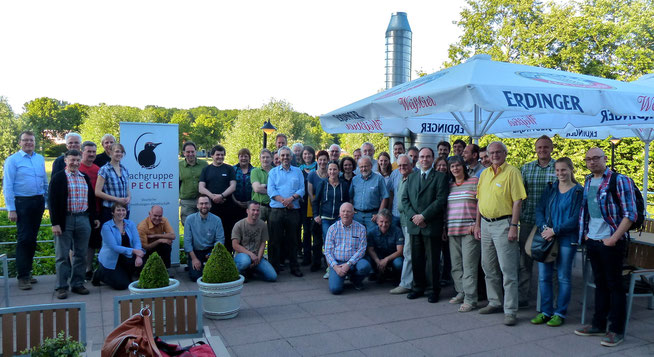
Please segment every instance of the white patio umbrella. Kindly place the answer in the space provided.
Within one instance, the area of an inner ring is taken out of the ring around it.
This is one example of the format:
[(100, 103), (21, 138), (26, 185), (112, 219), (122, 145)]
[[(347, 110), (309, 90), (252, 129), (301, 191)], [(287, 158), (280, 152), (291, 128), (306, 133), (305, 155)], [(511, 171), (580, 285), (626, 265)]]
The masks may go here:
[[(563, 129), (570, 123), (577, 128), (610, 126), (627, 124), (648, 127), (654, 123), (654, 109), (642, 105), (643, 99), (650, 90), (641, 85), (556, 70), (502, 62), (492, 61), (488, 55), (478, 55), (464, 63), (417, 79), (376, 94), (321, 116), (321, 123), (324, 130), (330, 133), (347, 133), (360, 132), (383, 133), (400, 132), (406, 128), (418, 133), (469, 135), (476, 139), (484, 135), (514, 131), (540, 129)], [(654, 107), (654, 98), (650, 100)]]

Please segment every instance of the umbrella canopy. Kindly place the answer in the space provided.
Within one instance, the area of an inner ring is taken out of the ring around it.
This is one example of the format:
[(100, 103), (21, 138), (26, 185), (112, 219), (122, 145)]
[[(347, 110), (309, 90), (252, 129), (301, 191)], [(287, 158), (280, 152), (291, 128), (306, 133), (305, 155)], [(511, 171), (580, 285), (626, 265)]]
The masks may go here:
[(628, 124), (638, 127), (651, 126), (654, 122), (654, 94), (646, 86), (550, 69), (493, 61), (486, 55), (478, 55), (464, 63), (397, 86), (321, 116), (321, 123), (324, 130), (330, 133), (370, 132), (387, 134), (401, 132), (406, 128), (418, 133), (470, 135), (477, 138), (487, 134), (539, 129), (564, 129), (570, 124), (577, 128), (610, 126)]

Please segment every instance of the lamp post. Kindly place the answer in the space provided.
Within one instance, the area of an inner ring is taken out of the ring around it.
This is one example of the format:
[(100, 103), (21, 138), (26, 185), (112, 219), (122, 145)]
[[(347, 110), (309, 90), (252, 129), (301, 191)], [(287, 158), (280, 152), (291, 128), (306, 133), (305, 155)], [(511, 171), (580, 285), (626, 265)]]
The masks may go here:
[(264, 123), (264, 124), (261, 128), (263, 131), (264, 132), (263, 137), (263, 148), (266, 148), (267, 144), (267, 135), (271, 134), (276, 130), (276, 126), (275, 128), (271, 123), (269, 118), (268, 121)]
[(613, 137), (610, 139), (612, 152), (611, 159), (611, 170), (615, 170), (614, 162), (615, 154), (615, 148), (621, 141), (621, 139), (619, 138)]

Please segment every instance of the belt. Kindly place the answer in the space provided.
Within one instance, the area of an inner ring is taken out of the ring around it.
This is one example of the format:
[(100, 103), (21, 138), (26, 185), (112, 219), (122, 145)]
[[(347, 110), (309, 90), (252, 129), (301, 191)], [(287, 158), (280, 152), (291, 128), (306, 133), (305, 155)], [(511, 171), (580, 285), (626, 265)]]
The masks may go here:
[(66, 216), (82, 216), (87, 215), (89, 214), (85, 211), (83, 212), (67, 212)]
[(354, 209), (357, 211), (355, 212), (364, 213), (371, 213), (379, 211), (377, 210), (379, 209), (364, 210), (360, 210)]
[(485, 221), (490, 222), (494, 222), (502, 220), (509, 219), (513, 216), (511, 215), (506, 215), (496, 218), (489, 218), (482, 216), (481, 216)]
[(36, 195), (32, 196), (17, 196), (16, 195), (15, 200), (24, 200), (33, 199), (44, 198), (44, 195)]

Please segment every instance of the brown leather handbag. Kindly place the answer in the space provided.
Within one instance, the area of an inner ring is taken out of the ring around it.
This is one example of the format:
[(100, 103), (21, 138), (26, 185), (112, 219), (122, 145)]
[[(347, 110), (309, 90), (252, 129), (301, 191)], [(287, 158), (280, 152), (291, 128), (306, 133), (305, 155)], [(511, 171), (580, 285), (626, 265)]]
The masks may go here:
[(151, 311), (147, 305), (139, 313), (134, 315), (115, 328), (106, 338), (101, 351), (101, 357), (158, 357), (162, 356), (160, 351), (156, 345), (153, 333), (151, 319)]

